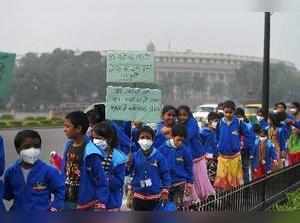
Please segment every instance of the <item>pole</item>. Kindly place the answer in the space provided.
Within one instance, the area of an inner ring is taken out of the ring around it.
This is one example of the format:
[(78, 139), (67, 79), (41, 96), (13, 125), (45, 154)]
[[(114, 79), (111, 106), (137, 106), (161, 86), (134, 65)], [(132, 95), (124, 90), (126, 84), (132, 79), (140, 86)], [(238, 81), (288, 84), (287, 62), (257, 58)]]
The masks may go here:
[(265, 18), (264, 37), (264, 49), (263, 68), (263, 79), (262, 94), (263, 92), (262, 99), (262, 108), (264, 112), (265, 116), (265, 118), (267, 118), (269, 111), (269, 103), (270, 83), (270, 24), (271, 12), (265, 12)]

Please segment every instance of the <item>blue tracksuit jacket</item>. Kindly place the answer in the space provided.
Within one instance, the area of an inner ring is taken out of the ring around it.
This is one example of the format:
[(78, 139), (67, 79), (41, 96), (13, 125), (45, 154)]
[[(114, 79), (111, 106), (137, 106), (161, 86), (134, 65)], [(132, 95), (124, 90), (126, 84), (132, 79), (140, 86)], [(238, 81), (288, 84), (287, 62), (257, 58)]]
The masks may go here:
[[(133, 191), (145, 195), (156, 195), (160, 193), (162, 189), (168, 189), (171, 184), (171, 180), (167, 163), (165, 158), (157, 149), (153, 148), (151, 153), (149, 156), (145, 156), (142, 150), (140, 150), (133, 154), (133, 158), (132, 162), (131, 171), (133, 179), (131, 184)], [(142, 187), (141, 182), (148, 179), (152, 180), (151, 181), (152, 185), (148, 187)]]
[[(4, 199), (9, 200), (13, 200), (13, 204), (10, 210), (19, 212), (46, 211), (52, 207), (57, 209), (61, 209), (64, 207), (65, 191), (65, 187), (62, 174), (61, 176), (56, 169), (44, 163), (43, 161), (39, 160), (35, 163), (30, 172), (27, 179), (27, 183), (25, 183), (24, 177), (21, 168), (21, 161), (19, 160), (6, 170), (4, 180)], [(51, 194), (54, 194), (54, 199), (55, 200), (51, 201)]]
[(217, 133), (218, 151), (223, 155), (233, 155), (241, 151), (241, 136), (243, 136), (245, 141), (245, 143), (248, 147), (249, 148), (253, 148), (253, 144), (251, 144), (252, 140), (251, 139), (252, 137), (248, 127), (247, 126), (244, 122), (240, 122), (236, 117), (234, 117), (230, 124), (226, 123), (225, 118), (221, 119), (217, 128)]
[(159, 148), (158, 149), (164, 156), (166, 158), (168, 167), (170, 172), (172, 184), (181, 183), (179, 182), (193, 183), (193, 162), (192, 157), (190, 151), (185, 147), (187, 146), (183, 145), (179, 148), (175, 148), (171, 146), (170, 141), (167, 141), (166, 143)]
[[(85, 143), (84, 154), (80, 171), (80, 182), (78, 198), (77, 205), (87, 205), (88, 203), (97, 201), (105, 205), (107, 204), (109, 194), (108, 181), (103, 168), (102, 163), (104, 155), (98, 147), (94, 144), (86, 136)], [(64, 170), (65, 172), (66, 157), (68, 150), (72, 144), (72, 141), (68, 141), (65, 146), (64, 159)]]

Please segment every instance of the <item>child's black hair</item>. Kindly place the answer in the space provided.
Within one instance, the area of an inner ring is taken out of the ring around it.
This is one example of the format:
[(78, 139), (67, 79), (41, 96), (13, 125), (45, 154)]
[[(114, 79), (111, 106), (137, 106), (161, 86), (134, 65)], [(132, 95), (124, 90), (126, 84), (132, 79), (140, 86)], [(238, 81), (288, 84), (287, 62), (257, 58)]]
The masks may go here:
[(238, 107), (235, 112), (235, 115), (238, 116), (245, 117), (245, 110), (243, 108), (239, 107)]
[(152, 140), (154, 140), (155, 134), (154, 130), (150, 127), (148, 126), (143, 126), (138, 132), (137, 137), (138, 135), (138, 139), (140, 137), (141, 133), (146, 132), (144, 133), (148, 133), (152, 136)]
[(282, 105), (286, 111), (287, 107), (286, 104), (283, 102), (279, 102), (275, 104), (275, 108), (277, 108), (277, 106)]
[(236, 108), (236, 106), (234, 102), (230, 100), (226, 101), (223, 103), (223, 109), (227, 108), (231, 108), (233, 110), (237, 109)]
[(256, 114), (260, 113), (264, 114), (262, 115), (265, 116), (265, 113), (263, 109), (262, 108), (258, 108), (256, 112)]
[(177, 110), (177, 115), (178, 115), (180, 110), (183, 110), (188, 113), (189, 116), (193, 114), (192, 113), (190, 107), (186, 105), (182, 105), (178, 107)]
[(208, 115), (207, 120), (208, 118), (208, 122), (219, 119), (220, 117), (218, 113), (216, 112), (210, 112)]
[(180, 124), (177, 124), (173, 126), (172, 129), (172, 135), (173, 137), (178, 136), (186, 138), (187, 135), (186, 128), (184, 125)]
[(175, 107), (171, 105), (165, 105), (162, 110), (162, 116), (166, 113), (172, 110), (176, 113), (177, 113), (177, 111)]
[(279, 112), (281, 113), (276, 113), (277, 119), (280, 121), (278, 122), (282, 122), (285, 121), (288, 117), (286, 112)]
[(291, 104), (295, 107), (296, 107), (297, 110), (300, 111), (300, 103), (298, 102), (292, 102)]
[(268, 136), (268, 130), (266, 129), (261, 128), (260, 133), (261, 134), (265, 135), (263, 136)]
[(255, 134), (259, 134), (262, 129), (260, 125), (256, 123), (256, 124), (253, 125), (253, 130)]
[(117, 147), (118, 143), (118, 140), (117, 135), (115, 130), (109, 122), (105, 121), (98, 123), (94, 125), (93, 130), (94, 131), (96, 135), (104, 137), (107, 141), (109, 145), (112, 149)]
[(87, 112), (88, 119), (90, 124), (92, 125), (96, 125), (94, 124), (99, 123), (106, 120), (105, 113), (105, 105), (103, 104), (99, 104), (94, 106), (94, 109), (90, 110), (92, 111)]
[(269, 113), (268, 117), (272, 122), (275, 127), (279, 127), (280, 125), (280, 121), (277, 114), (273, 113)]
[(67, 114), (65, 118), (69, 120), (73, 125), (76, 128), (81, 127), (81, 134), (84, 135), (85, 135), (89, 126), (89, 121), (87, 116), (84, 112), (80, 111), (75, 111), (68, 114)]
[(24, 142), (26, 138), (30, 138), (33, 139), (33, 144), (32, 146), (36, 148), (41, 148), (42, 140), (40, 135), (37, 131), (31, 130), (23, 130), (19, 132), (18, 132), (16, 136), (15, 137), (14, 142), (15, 148), (18, 154), (19, 154), (22, 149), (25, 149), (21, 147)]

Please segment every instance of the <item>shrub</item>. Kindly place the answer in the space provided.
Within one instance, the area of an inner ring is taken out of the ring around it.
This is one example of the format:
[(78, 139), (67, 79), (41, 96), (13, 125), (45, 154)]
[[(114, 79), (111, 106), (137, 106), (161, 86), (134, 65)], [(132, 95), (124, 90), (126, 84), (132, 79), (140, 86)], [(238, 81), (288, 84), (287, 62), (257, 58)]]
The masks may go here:
[(0, 121), (0, 128), (7, 128), (8, 126), (7, 122), (3, 121)]
[(39, 121), (42, 126), (48, 126), (52, 125), (52, 121), (50, 120), (41, 120)]
[(46, 121), (49, 119), (47, 117), (39, 116), (40, 117), (36, 117), (35, 120), (38, 121)]
[(20, 121), (16, 121), (12, 120), (14, 121), (8, 121), (8, 126), (11, 127), (22, 127), (22, 122)]
[(14, 115), (8, 114), (4, 114), (2, 115), (1, 115), (0, 119), (3, 120), (14, 120)]
[(24, 127), (36, 127), (40, 126), (40, 122), (36, 121), (24, 121), (23, 124)]
[(27, 117), (26, 118), (25, 116), (24, 121), (34, 121), (35, 119), (35, 117), (29, 116)]

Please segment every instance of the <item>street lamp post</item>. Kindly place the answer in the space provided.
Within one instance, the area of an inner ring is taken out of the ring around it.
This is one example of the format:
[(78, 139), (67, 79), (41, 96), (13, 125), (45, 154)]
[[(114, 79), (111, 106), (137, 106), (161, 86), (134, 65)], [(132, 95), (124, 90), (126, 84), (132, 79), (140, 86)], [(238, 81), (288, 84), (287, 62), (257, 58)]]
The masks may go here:
[(264, 118), (267, 118), (269, 111), (269, 104), (270, 84), (270, 28), (271, 12), (265, 12), (265, 18), (264, 37), (264, 49), (263, 68), (263, 72), (262, 101), (262, 107), (266, 117)]

